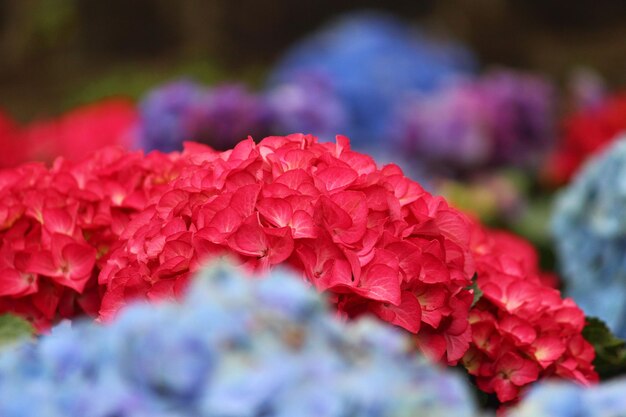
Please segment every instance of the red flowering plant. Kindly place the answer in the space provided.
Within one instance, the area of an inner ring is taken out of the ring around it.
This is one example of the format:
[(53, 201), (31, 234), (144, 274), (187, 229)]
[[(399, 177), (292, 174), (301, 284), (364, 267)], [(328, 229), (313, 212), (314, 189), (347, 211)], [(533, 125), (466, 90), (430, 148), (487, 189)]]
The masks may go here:
[(134, 130), (138, 121), (138, 113), (133, 103), (129, 100), (121, 98), (112, 98), (76, 108), (56, 118), (35, 121), (21, 128), (17, 139), (22, 149), (27, 149), (24, 161), (36, 161), (51, 162), (60, 155), (70, 161), (78, 161), (89, 157), (91, 153), (108, 146), (121, 146), (128, 149), (134, 145)]
[(160, 191), (176, 172), (177, 156), (153, 153), (144, 158), (141, 152), (130, 153), (119, 148), (107, 148), (95, 154), (90, 158), (76, 165), (59, 158), (49, 170), (41, 163), (26, 164), (14, 169), (0, 171), (0, 313), (12, 312), (30, 319), (39, 331), (43, 331), (60, 318), (86, 313), (96, 315), (100, 307), (101, 291), (97, 284), (97, 276), (101, 267), (106, 263), (109, 248), (118, 243), (120, 234), (132, 217), (146, 206), (152, 195), (161, 195)]
[(558, 291), (543, 283), (533, 247), (504, 232), (488, 232), (405, 176), (395, 164), (378, 169), (371, 157), (351, 151), (348, 140), (340, 135), (335, 143), (319, 143), (313, 136), (295, 135), (265, 138), (256, 145), (252, 139), (242, 141), (233, 149), (221, 153), (199, 144), (187, 143), (183, 154), (133, 153), (110, 147), (77, 164), (60, 159), (49, 169), (34, 163), (0, 172), (0, 312), (13, 312), (30, 318), (41, 331), (60, 318), (85, 313), (107, 320), (133, 298), (160, 299), (179, 295), (191, 274), (211, 257), (233, 256), (247, 268), (260, 271), (285, 263), (301, 271), (304, 278), (319, 290), (326, 293), (340, 315), (350, 318), (371, 313), (412, 333), (415, 344), (429, 357), (450, 364), (462, 363), (484, 391), (495, 392), (502, 403), (514, 401), (525, 386), (539, 378), (554, 375), (587, 383), (596, 379), (591, 363), (595, 352), (580, 334), (585, 323), (582, 311), (569, 299), (562, 300)]
[(472, 343), (462, 360), (469, 373), (475, 376), (478, 387), (485, 392), (495, 393), (502, 403), (515, 401), (524, 387), (540, 378), (555, 376), (573, 380), (585, 385), (598, 380), (592, 364), (595, 354), (593, 347), (581, 336), (585, 321), (584, 312), (570, 299), (562, 299), (559, 291), (545, 284), (538, 266), (536, 253), (530, 244), (515, 236), (503, 231), (490, 231), (477, 225), (472, 237), (472, 249), (475, 256), (477, 275), (476, 283), (482, 294), (471, 310), (469, 318), (472, 331)]
[(0, 154), (0, 169), (2, 168), (14, 166), (24, 161), (24, 157), (25, 151), (24, 147), (18, 145), (17, 139), (18, 127), (17, 123), (7, 114), (0, 109), (0, 148), (2, 151)]
[(182, 155), (189, 163), (159, 199), (131, 221), (121, 237), (124, 241), (112, 255), (100, 276), (100, 283), (107, 286), (100, 315), (106, 320), (130, 300), (137, 297), (158, 298), (175, 295), (205, 259), (225, 253), (234, 254), (246, 267), (257, 270), (285, 263), (297, 268), (313, 286), (327, 293), (341, 315), (352, 317), (369, 312), (414, 334), (417, 344), (434, 358), (455, 364), (467, 350), (470, 340), (468, 314), (473, 295), (468, 289), (474, 269), (469, 246), (470, 228), (466, 217), (404, 176), (397, 166), (390, 164), (378, 170), (371, 157), (351, 151), (347, 138), (338, 137), (336, 143), (318, 143), (316, 138), (299, 134), (285, 137), (269, 137), (256, 144), (250, 139), (241, 142), (232, 150), (220, 152), (189, 143)]
[(596, 106), (580, 110), (564, 119), (562, 126), (562, 136), (557, 146), (546, 165), (545, 177), (551, 184), (560, 185), (567, 183), (586, 159), (602, 149), (616, 138), (618, 134), (626, 129), (626, 93), (622, 92), (606, 98)]

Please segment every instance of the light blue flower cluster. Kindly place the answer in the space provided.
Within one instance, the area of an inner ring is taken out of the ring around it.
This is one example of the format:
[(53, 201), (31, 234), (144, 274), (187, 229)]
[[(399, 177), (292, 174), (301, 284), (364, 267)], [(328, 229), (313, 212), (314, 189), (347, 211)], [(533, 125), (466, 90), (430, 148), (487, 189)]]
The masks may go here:
[[(385, 142), (394, 110), (406, 94), (418, 92), (425, 93), (432, 92), (454, 77), (473, 72), (476, 65), (474, 58), (468, 50), (459, 45), (429, 38), (426, 34), (416, 30), (400, 19), (388, 15), (371, 12), (351, 13), (331, 23), (292, 47), (279, 62), (270, 76), (270, 84), (273, 88), (314, 82), (325, 84), (339, 99), (347, 115), (346, 123), (338, 133), (353, 138), (353, 144), (361, 149), (374, 148)], [(318, 131), (310, 131), (314, 134), (323, 134)]]
[(130, 307), (106, 327), (84, 323), (60, 326), (37, 342), (18, 346), (0, 355), (0, 415), (4, 417), (168, 417), (197, 416), (232, 417), (354, 417), (473, 416), (475, 409), (461, 378), (438, 369), (407, 351), (408, 340), (396, 330), (367, 318), (346, 324), (333, 317), (318, 294), (284, 272), (273, 272), (269, 278), (244, 277), (229, 267), (217, 265), (203, 272), (195, 281), (182, 304), (164, 302), (158, 305), (138, 304)]
[(587, 388), (569, 383), (543, 383), (536, 385), (524, 399), (519, 406), (510, 413), (508, 417), (613, 417), (626, 416), (626, 379), (622, 378), (603, 383), (599, 385)]
[(587, 315), (600, 317), (616, 335), (626, 339), (626, 138), (621, 138), (601, 154), (593, 158), (579, 173), (572, 183), (559, 196), (553, 213), (552, 226), (560, 266), (566, 286), (566, 294), (572, 297)]

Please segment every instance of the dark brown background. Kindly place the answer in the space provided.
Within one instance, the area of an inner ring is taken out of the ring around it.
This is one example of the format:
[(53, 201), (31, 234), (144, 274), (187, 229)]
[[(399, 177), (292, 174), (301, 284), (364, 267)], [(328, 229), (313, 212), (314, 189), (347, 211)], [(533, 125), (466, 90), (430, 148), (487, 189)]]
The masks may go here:
[[(541, 71), (562, 85), (575, 67), (587, 66), (595, 69), (606, 78), (611, 87), (618, 88), (626, 84), (626, 0), (416, 0), (408, 1), (274, 0), (132, 0), (0, 0), (0, 105), (22, 120), (53, 113), (89, 97), (80, 95), (95, 85), (102, 85), (95, 96), (118, 90), (127, 74), (140, 72), (144, 84), (134, 87), (135, 92), (171, 74), (173, 68), (179, 68), (176, 73), (185, 72), (183, 63), (207, 63), (223, 69), (218, 77), (241, 78), (254, 82), (262, 79), (263, 69), (268, 67), (290, 43), (314, 29), (331, 17), (350, 10), (380, 6), (437, 31), (458, 38), (475, 50), (484, 65), (503, 65)], [(110, 84), (100, 82), (104, 77)]]

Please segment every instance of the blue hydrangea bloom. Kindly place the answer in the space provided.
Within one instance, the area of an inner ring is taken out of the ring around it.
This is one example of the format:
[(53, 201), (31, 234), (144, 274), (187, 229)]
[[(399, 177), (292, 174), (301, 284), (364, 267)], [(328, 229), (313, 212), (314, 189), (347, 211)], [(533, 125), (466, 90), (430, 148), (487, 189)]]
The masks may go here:
[(182, 303), (136, 304), (129, 307), (107, 326), (84, 322), (62, 324), (38, 341), (15, 346), (0, 354), (0, 415), (4, 417), (184, 417), (255, 417), (413, 417), (474, 416), (476, 410), (462, 378), (435, 367), (408, 350), (408, 339), (396, 329), (369, 318), (347, 323), (340, 321), (331, 313), (318, 293), (283, 270), (263, 279), (251, 278), (221, 263), (204, 271), (195, 281)]
[(271, 111), (264, 99), (248, 91), (244, 86), (236, 84), (215, 86), (210, 88), (188, 81), (176, 81), (158, 87), (148, 93), (140, 104), (140, 124), (138, 146), (146, 151), (157, 150), (165, 152), (181, 150), (184, 141), (194, 141), (204, 143), (218, 150), (226, 150), (250, 135), (258, 139), (269, 134)]
[(626, 157), (626, 138), (618, 140), (602, 153), (591, 159), (578, 174), (574, 180), (559, 196), (553, 213), (552, 226), (560, 267), (566, 286), (566, 294), (572, 297), (587, 315), (600, 317), (616, 335), (626, 339)]
[(406, 93), (411, 91), (430, 92), (435, 90), (452, 77), (473, 72), (476, 61), (469, 51), (458, 44), (434, 40), (401, 20), (388, 15), (371, 12), (357, 12), (336, 20), (292, 47), (278, 63), (270, 75), (269, 81), (271, 89), (284, 84), (290, 85), (310, 80), (323, 81), (333, 89), (347, 111), (347, 124), (337, 133), (349, 136), (357, 148), (374, 147), (384, 142), (393, 108)]
[(510, 413), (510, 417), (587, 417), (622, 416), (626, 415), (626, 379), (623, 378), (602, 383), (599, 385), (588, 388), (568, 383), (543, 383), (536, 385), (522, 401), (520, 405)]

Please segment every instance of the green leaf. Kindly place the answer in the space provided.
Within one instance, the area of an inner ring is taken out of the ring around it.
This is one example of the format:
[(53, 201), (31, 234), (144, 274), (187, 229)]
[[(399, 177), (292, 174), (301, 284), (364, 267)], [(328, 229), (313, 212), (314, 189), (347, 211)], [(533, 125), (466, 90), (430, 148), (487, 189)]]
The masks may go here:
[(616, 347), (626, 345), (625, 341), (620, 339), (611, 333), (606, 324), (600, 319), (593, 317), (586, 317), (586, 325), (583, 331), (584, 337), (591, 343), (595, 345), (598, 344), (604, 347)]
[(16, 342), (21, 339), (25, 339), (33, 336), (35, 332), (31, 323), (24, 319), (10, 314), (0, 315), (0, 346)]
[(594, 365), (601, 379), (604, 379), (626, 373), (626, 342), (612, 334), (606, 324), (600, 319), (593, 317), (588, 317), (586, 320), (586, 325), (583, 331), (583, 335), (586, 340), (593, 345), (596, 352), (596, 357), (594, 361)]
[(477, 282), (477, 274), (474, 274), (474, 276), (472, 279), (472, 285), (466, 287), (467, 290), (471, 290), (473, 293), (474, 298), (473, 299), (471, 307), (475, 307), (473, 306), (482, 298), (483, 294), (482, 290), (478, 287)]

